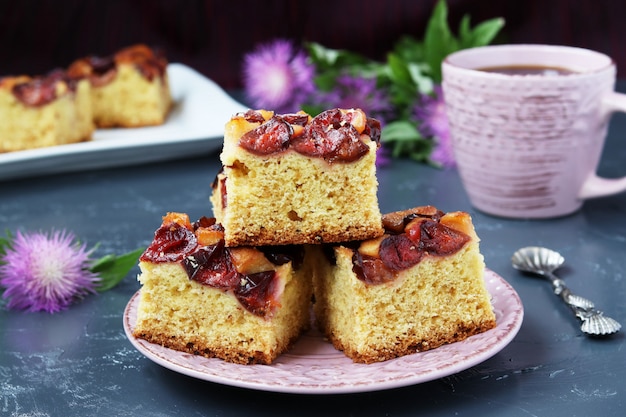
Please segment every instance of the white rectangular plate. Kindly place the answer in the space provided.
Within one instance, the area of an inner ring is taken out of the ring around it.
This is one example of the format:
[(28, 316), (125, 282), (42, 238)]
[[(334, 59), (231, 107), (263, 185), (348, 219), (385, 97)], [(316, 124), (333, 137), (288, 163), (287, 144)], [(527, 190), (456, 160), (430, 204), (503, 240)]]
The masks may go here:
[(234, 113), (247, 110), (247, 107), (232, 98), (215, 83), (194, 70), (182, 64), (174, 63), (168, 65), (168, 73), (174, 102), (174, 106), (165, 123), (159, 127), (99, 129), (94, 132), (92, 141), (0, 154), (0, 181), (41, 175), (129, 165), (205, 154), (221, 148), (223, 141), (224, 126)]

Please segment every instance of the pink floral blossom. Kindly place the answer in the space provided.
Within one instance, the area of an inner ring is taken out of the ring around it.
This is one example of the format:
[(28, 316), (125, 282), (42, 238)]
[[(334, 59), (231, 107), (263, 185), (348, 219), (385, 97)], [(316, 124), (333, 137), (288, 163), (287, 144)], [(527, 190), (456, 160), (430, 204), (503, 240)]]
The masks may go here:
[(95, 291), (100, 279), (98, 275), (88, 270), (91, 251), (86, 250), (86, 246), (74, 241), (74, 234), (63, 231), (54, 231), (49, 235), (42, 233), (24, 234), (18, 231), (12, 244), (6, 248), (5, 253), (0, 259), (0, 284), (4, 289), (3, 298), (8, 299), (7, 307), (13, 309), (54, 313), (66, 309), (75, 300)]
[(254, 108), (271, 110), (281, 113), (295, 112), (301, 109), (302, 105), (306, 102), (309, 96), (315, 89), (314, 81), (315, 67), (308, 61), (307, 56), (303, 51), (296, 49), (290, 41), (280, 39), (266, 44), (261, 44), (252, 52), (244, 56), (244, 88), (248, 99)]

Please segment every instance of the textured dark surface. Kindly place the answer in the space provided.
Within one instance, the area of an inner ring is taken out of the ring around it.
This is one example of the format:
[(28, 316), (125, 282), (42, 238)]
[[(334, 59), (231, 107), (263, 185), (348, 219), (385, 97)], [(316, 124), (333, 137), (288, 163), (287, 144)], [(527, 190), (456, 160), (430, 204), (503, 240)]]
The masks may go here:
[[(549, 283), (522, 275), (510, 267), (510, 257), (517, 248), (528, 245), (544, 245), (558, 250), (566, 257), (567, 266), (558, 272), (574, 291), (595, 301), (609, 315), (626, 325), (626, 194), (588, 201), (580, 212), (566, 218), (544, 221), (506, 220), (483, 215), (469, 206), (456, 170), (439, 170), (400, 159), (379, 170), (381, 209), (385, 212), (431, 203), (446, 211), (467, 210), (472, 214), (488, 267), (506, 279), (518, 292), (525, 306), (525, 320), (515, 340), (494, 357), (459, 374), (419, 385), (386, 391), (347, 395), (313, 396), (258, 392), (200, 381), (168, 370), (143, 357), (127, 340), (122, 325), (122, 311), (139, 286), (135, 267), (118, 287), (101, 295), (91, 296), (62, 314), (9, 312), (0, 301), (0, 415), (7, 416), (248, 416), (413, 416), (417, 415), (456, 416), (619, 416), (626, 406), (626, 369), (624, 332), (605, 340), (585, 338), (572, 314), (551, 292)], [(205, 157), (139, 166), (0, 182), (0, 229), (36, 231), (68, 227), (90, 246), (100, 242), (97, 255), (126, 252), (148, 244), (166, 211), (185, 211), (193, 218), (210, 213), (209, 186), (220, 166), (216, 153)], [(600, 174), (613, 177), (624, 175), (626, 117), (617, 114), (613, 120)]]

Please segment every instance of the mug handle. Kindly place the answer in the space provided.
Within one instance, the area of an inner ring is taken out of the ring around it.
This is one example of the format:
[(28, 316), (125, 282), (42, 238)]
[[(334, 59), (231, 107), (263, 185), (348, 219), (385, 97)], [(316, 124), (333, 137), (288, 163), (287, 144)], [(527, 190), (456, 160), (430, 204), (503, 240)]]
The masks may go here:
[[(585, 182), (579, 194), (579, 199), (586, 199), (611, 195), (626, 191), (626, 177), (612, 179), (600, 177), (593, 173)], [(603, 98), (604, 113), (609, 114), (618, 111), (626, 112), (626, 94), (611, 92)]]

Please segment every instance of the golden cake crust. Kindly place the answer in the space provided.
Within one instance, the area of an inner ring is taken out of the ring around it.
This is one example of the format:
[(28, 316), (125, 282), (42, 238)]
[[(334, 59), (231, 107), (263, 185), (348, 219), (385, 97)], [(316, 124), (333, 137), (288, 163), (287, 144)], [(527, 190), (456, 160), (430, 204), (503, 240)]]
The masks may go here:
[(290, 148), (272, 154), (260, 155), (243, 148), (240, 144), (244, 136), (275, 117), (274, 112), (258, 111), (264, 118), (263, 122), (248, 121), (243, 114), (235, 115), (226, 125), (224, 146), (220, 157), (224, 168), (215, 183), (211, 199), (215, 217), (224, 225), (227, 246), (252, 245), (313, 244), (365, 239), (381, 235), (383, 231), (376, 192), (378, 185), (375, 170), (376, 151), (379, 144), (365, 135), (360, 136), (366, 153), (352, 162), (331, 162), (321, 157), (313, 157), (297, 152)]
[(40, 77), (21, 76), (0, 78), (0, 152), (10, 152), (73, 143), (90, 140), (94, 129), (91, 104), (89, 100), (90, 86), (86, 81), (72, 80), (61, 69)]
[(77, 78), (85, 78), (90, 81), (92, 88), (91, 96), (95, 123), (98, 128), (117, 127), (138, 127), (164, 124), (173, 104), (167, 71), (167, 58), (144, 44), (136, 44), (120, 50), (110, 57), (84, 57), (73, 62), (68, 69), (70, 75)]
[[(304, 256), (302, 263), (283, 258), (279, 264), (272, 263), (259, 249), (248, 247), (223, 249), (223, 234), (218, 225), (202, 220), (193, 225), (184, 213), (168, 213), (155, 234), (155, 238), (141, 258), (139, 280), (142, 284), (134, 336), (173, 349), (207, 357), (213, 357), (240, 364), (270, 364), (282, 353), (286, 351), (310, 325), (309, 309), (312, 294), (311, 265)], [(265, 288), (257, 298), (248, 289)]]
[[(153, 264), (141, 262), (139, 279), (142, 284), (139, 303), (137, 324), (134, 331), (134, 336), (175, 350), (240, 364), (270, 364), (281, 354), (289, 349), (302, 333), (308, 329), (309, 318), (308, 307), (310, 296), (310, 286), (303, 279), (292, 274), (286, 265), (280, 270), (285, 287), (281, 307), (274, 316), (265, 318), (254, 315), (242, 308), (238, 301), (229, 293), (190, 280), (179, 264)], [(302, 309), (302, 302), (306, 302), (306, 308)]]
[[(483, 278), (485, 267), (479, 248), (479, 240), (468, 213), (461, 212), (443, 213), (429, 206), (383, 216), (386, 233), (381, 237), (347, 244), (269, 247), (281, 256), (302, 247), (306, 254), (300, 267), (293, 266), (294, 259), (276, 266), (259, 249), (251, 247), (223, 247), (241, 278), (274, 269), (277, 279), (272, 285), (270, 302), (260, 309), (247, 306), (238, 297), (236, 287), (220, 286), (221, 274), (215, 282), (198, 272), (201, 257), (195, 244), (157, 244), (160, 236), (182, 236), (178, 228), (192, 230), (200, 248), (223, 241), (223, 230), (214, 223), (201, 222), (191, 223), (186, 215), (168, 213), (154, 240), (141, 258), (139, 279), (142, 285), (135, 336), (173, 349), (242, 364), (269, 364), (289, 348), (309, 326), (312, 295), (315, 322), (331, 343), (354, 361), (360, 363), (379, 362), (457, 342), (495, 327), (496, 321)], [(163, 261), (184, 247), (193, 268), (183, 261)], [(411, 235), (411, 246), (393, 246), (391, 251), (397, 258), (387, 259), (389, 242), (406, 242)], [(420, 260), (405, 264), (414, 255)], [(328, 259), (328, 248), (332, 251), (333, 262)], [(208, 266), (209, 271), (220, 271), (218, 267)]]
[[(326, 261), (322, 262), (314, 278), (315, 316), (319, 327), (337, 349), (341, 350), (356, 363), (372, 363), (436, 348), (444, 344), (453, 343), (495, 327), (496, 322), (484, 281), (484, 261), (479, 251), (478, 240), (468, 213), (454, 212), (442, 216), (439, 222), (467, 235), (470, 239), (455, 253), (442, 256), (426, 254), (415, 266), (395, 272), (394, 279), (374, 284), (365, 282), (354, 274), (353, 258), (357, 249), (339, 245), (334, 248), (335, 266)], [(373, 246), (379, 246), (381, 239), (371, 241)], [(365, 251), (371, 254), (372, 248), (366, 246)]]

